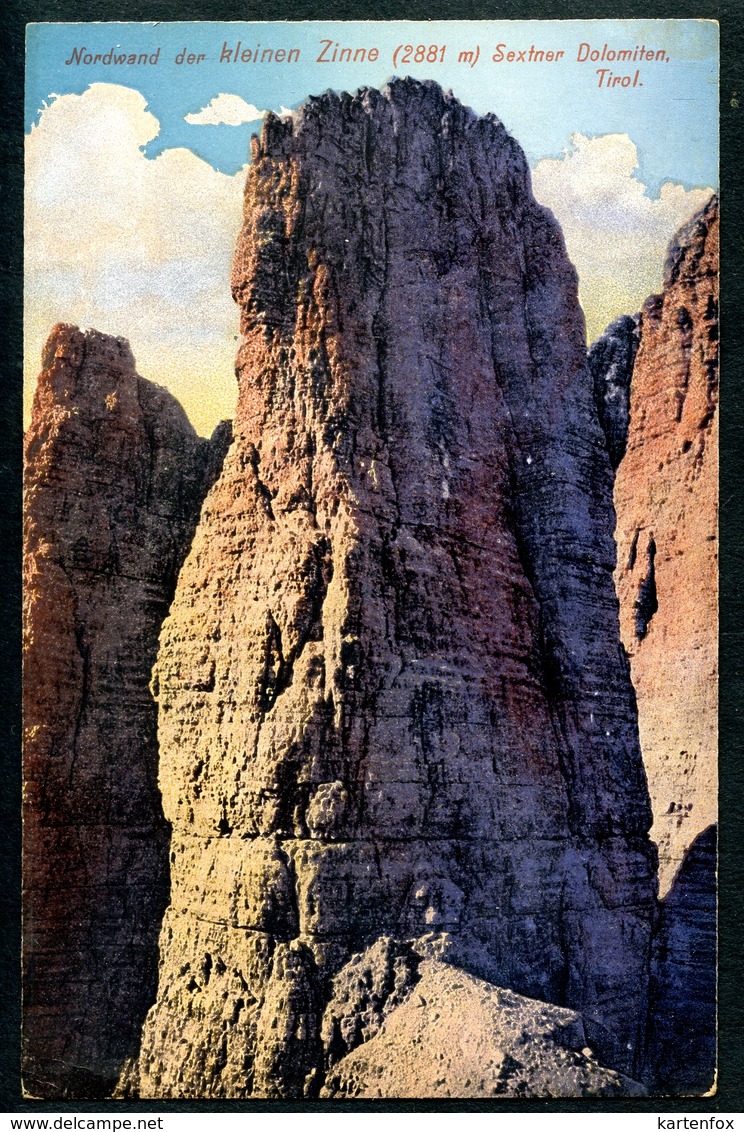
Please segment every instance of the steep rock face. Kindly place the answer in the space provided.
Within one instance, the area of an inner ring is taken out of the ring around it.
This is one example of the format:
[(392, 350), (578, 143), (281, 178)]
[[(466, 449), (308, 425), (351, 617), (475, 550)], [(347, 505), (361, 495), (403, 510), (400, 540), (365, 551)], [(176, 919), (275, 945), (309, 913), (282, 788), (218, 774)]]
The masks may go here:
[(671, 245), (665, 267), (664, 292), (647, 300), (639, 322), (641, 339), (633, 370), (627, 450), (618, 470), (615, 491), (618, 554), (617, 587), (620, 600), (622, 637), (629, 655), (638, 704), (640, 735), (654, 815), (652, 836), (659, 846), (660, 893), (663, 897), (693, 840), (717, 820), (717, 585), (718, 203), (715, 199), (679, 233)]
[(157, 958), (156, 939), (168, 893), (167, 832), (157, 786), (156, 708), (148, 687), (160, 626), (174, 591), (176, 577), (192, 536), (204, 492), (218, 472), (230, 430), (220, 429), (213, 445), (197, 437), (178, 403), (164, 390), (138, 377), (126, 341), (58, 324), (46, 344), (25, 451), (24, 612), (24, 1085), (33, 1096), (102, 1096), (110, 1092), (124, 1058), (136, 1050), (143, 1017), (154, 996)]
[(716, 1000), (717, 826), (712, 826), (700, 833), (689, 849), (661, 906), (658, 930), (654, 939), (651, 994), (651, 1020), (649, 1059), (655, 1087), (665, 1093), (698, 1094), (707, 1092), (714, 1086), (716, 1058)]
[(173, 827), (171, 904), (162, 930), (160, 986), (127, 1087), (146, 1096), (315, 1096), (322, 1083), (321, 1019), (333, 976), (351, 955), (384, 934), (409, 938), (434, 930), (456, 937), (460, 964), (503, 986), (580, 1009), (598, 1043), (619, 1066), (632, 1068), (644, 1027), (654, 861), (646, 834), (650, 817), (627, 662), (620, 646), (613, 581), (612, 474), (595, 408), (573, 271), (553, 216), (534, 203), (523, 153), (493, 116), (480, 120), (433, 84), (404, 81), (379, 90), (312, 100), (290, 121), (268, 117), (253, 156), (232, 284), (242, 315), (236, 441), (206, 505), (163, 632), (157, 667), (162, 802)]
[(594, 383), (594, 395), (600, 422), (606, 437), (608, 452), (613, 468), (617, 468), (626, 451), (630, 414), (630, 384), (640, 339), (640, 315), (630, 316), (625, 315), (613, 322), (599, 339), (593, 343), (588, 352), (588, 364)]
[(715, 829), (717, 806), (717, 692), (718, 202), (716, 197), (672, 241), (665, 266), (663, 294), (650, 297), (641, 315), (639, 347), (632, 376), (627, 452), (618, 470), (616, 485), (618, 564), (616, 579), (621, 608), (621, 632), (629, 654), (638, 703), (640, 735), (654, 815), (652, 834), (658, 845), (661, 912), (654, 948), (650, 1072), (656, 1087), (667, 1092), (702, 1092), (712, 1087), (715, 1064), (715, 949), (716, 927)]

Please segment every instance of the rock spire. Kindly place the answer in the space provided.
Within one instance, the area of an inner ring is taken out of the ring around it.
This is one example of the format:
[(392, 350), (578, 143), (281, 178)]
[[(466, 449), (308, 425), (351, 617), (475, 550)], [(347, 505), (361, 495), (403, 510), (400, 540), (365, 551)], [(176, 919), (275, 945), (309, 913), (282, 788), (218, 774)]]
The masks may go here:
[(380, 939), (445, 938), (451, 961), (483, 980), (581, 1012), (589, 1041), (615, 1069), (633, 1073), (643, 1055), (655, 860), (647, 832), (651, 820), (627, 661), (620, 643), (614, 572), (612, 475), (586, 360), (576, 278), (556, 222), (533, 198), (524, 154), (495, 117), (479, 118), (433, 84), (403, 80), (379, 90), (314, 98), (288, 120), (269, 115), (254, 149), (233, 273), (233, 293), (242, 311), (235, 441), (206, 503), (161, 639), (154, 684), (159, 707), (160, 780), (165, 816), (173, 825), (170, 904), (162, 927), (159, 993), (144, 1027), (140, 1057), (126, 1072), (121, 1088), (148, 1097), (316, 1097), (324, 1081), (323, 1017), (336, 975), (352, 956)]
[(158, 929), (168, 895), (168, 834), (157, 786), (156, 707), (148, 687), (160, 628), (196, 524), (203, 495), (220, 468), (230, 429), (221, 425), (212, 443), (198, 439), (179, 404), (163, 389), (139, 377), (126, 340), (58, 324), (46, 344), (25, 449), (24, 606), (24, 999), (23, 1074), (25, 1090), (32, 1096), (93, 1098), (110, 1094), (124, 1058), (136, 1051), (142, 1021), (155, 989)]

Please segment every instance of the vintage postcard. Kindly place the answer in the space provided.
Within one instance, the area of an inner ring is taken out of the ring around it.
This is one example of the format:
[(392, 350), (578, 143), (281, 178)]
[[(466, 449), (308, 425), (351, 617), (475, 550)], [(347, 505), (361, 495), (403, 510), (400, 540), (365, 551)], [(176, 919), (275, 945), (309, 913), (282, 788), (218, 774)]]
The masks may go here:
[(27, 1098), (84, 1100), (625, 1098), (710, 1095), (716, 1084), (718, 281), (718, 26), (709, 20), (32, 23), (27, 30), (25, 213), (24, 846), (23, 1084)]

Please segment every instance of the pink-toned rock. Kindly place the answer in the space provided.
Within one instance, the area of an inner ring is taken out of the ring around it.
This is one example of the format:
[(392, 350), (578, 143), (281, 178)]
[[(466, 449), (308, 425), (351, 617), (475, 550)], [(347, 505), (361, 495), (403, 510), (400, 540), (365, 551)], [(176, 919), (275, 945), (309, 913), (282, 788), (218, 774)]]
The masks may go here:
[(586, 361), (576, 282), (557, 224), (532, 198), (525, 158), (495, 117), (480, 119), (432, 84), (405, 80), (378, 91), (313, 99), (289, 122), (268, 116), (254, 150), (232, 288), (242, 312), (236, 441), (208, 498), (164, 628), (156, 670), (163, 805), (173, 828), (172, 899), (162, 934), (159, 992), (143, 1030), (141, 1055), (124, 1076), (121, 1090), (147, 1097), (316, 1096), (323, 1082), (321, 1019), (333, 976), (351, 956), (384, 935), (412, 938), (431, 931), (448, 932), (461, 965), (496, 984), (582, 1011), (592, 1042), (613, 1065), (632, 1071), (642, 1055), (655, 880), (649, 809), (627, 662), (620, 644), (613, 580), (612, 477)]
[(615, 491), (618, 555), (617, 586), (620, 599), (622, 637), (629, 654), (638, 703), (640, 735), (654, 814), (652, 836), (659, 846), (660, 895), (666, 894), (690, 844), (717, 819), (717, 667), (718, 237), (718, 207), (716, 197), (673, 241), (666, 264), (664, 292), (647, 300), (640, 321), (640, 343), (632, 377), (627, 451), (618, 469)]
[(717, 813), (718, 379), (718, 202), (716, 197), (675, 236), (667, 255), (663, 292), (647, 300), (638, 324), (640, 343), (631, 376), (627, 451), (618, 469), (616, 487), (618, 562), (616, 579), (621, 608), (621, 632), (629, 655), (638, 704), (640, 734), (654, 816), (651, 834), (658, 844), (661, 908), (654, 948), (650, 1073), (656, 1087), (666, 1092), (705, 1093), (714, 1082), (716, 1035), (716, 830)]
[(139, 1029), (155, 990), (158, 930), (168, 892), (167, 857), (168, 835), (157, 787), (156, 709), (148, 685), (159, 633), (207, 486), (216, 476), (228, 434), (222, 428), (213, 446), (197, 437), (177, 402), (164, 390), (138, 377), (127, 341), (58, 324), (46, 344), (25, 450), (24, 610), (24, 1084), (29, 1094), (46, 1097), (96, 1097), (110, 1093), (124, 1058), (136, 1050)]

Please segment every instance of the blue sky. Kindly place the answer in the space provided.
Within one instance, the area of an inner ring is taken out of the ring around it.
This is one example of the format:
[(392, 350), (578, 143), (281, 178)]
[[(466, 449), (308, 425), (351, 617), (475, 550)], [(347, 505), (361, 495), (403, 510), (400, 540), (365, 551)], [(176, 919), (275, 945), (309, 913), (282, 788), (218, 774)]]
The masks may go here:
[[(31, 396), (43, 341), (55, 321), (69, 321), (129, 337), (142, 374), (171, 387), (202, 433), (233, 409), (236, 312), (229, 296), (229, 262), (240, 222), (240, 205), (251, 134), (260, 130), (260, 111), (292, 109), (315, 93), (383, 85), (392, 75), (433, 78), (477, 112), (496, 112), (528, 155), (536, 196), (557, 214), (577, 270), (590, 341), (616, 314), (633, 312), (660, 283), (664, 250), (670, 237), (717, 185), (717, 25), (709, 21), (598, 21), (383, 22), (35, 24), (27, 29), (26, 130), (26, 380)], [(232, 52), (239, 41), (242, 49), (300, 50), (299, 62), (219, 62), (224, 46)], [(242, 107), (240, 125), (192, 123), (221, 94), (220, 106)], [(317, 61), (324, 41), (365, 51), (367, 58), (354, 64)], [(579, 53), (638, 49), (662, 57), (618, 63), (612, 59), (578, 62)], [(114, 64), (75, 62), (113, 53), (157, 56), (157, 64)], [(404, 45), (431, 47), (436, 61), (404, 65)], [(553, 61), (529, 62), (530, 47), (562, 55)], [(500, 45), (525, 59), (493, 61)], [(176, 62), (183, 51), (204, 58), (198, 63)], [(631, 85), (606, 86), (611, 72)], [(460, 54), (479, 50), (475, 66)]]
[[(575, 131), (591, 135), (624, 132), (638, 145), (640, 176), (652, 193), (672, 178), (690, 188), (713, 184), (717, 175), (717, 148), (710, 130), (717, 117), (717, 25), (711, 21), (657, 20), (537, 21), (410, 22), (182, 23), (38, 24), (28, 27), (26, 103), (28, 129), (52, 94), (82, 93), (91, 82), (116, 82), (140, 90), (161, 125), (160, 135), (146, 150), (152, 158), (167, 147), (186, 146), (224, 173), (234, 173), (245, 163), (249, 138), (256, 126), (190, 126), (183, 119), (220, 92), (237, 94), (261, 109), (293, 108), (306, 98), (327, 89), (352, 90), (364, 85), (380, 86), (395, 73), (436, 79), (479, 113), (495, 112), (518, 139), (530, 161), (560, 154)], [(616, 49), (643, 47), (667, 50), (669, 62), (637, 62), (631, 65), (576, 60), (581, 42)], [(84, 47), (94, 55), (116, 47), (136, 53), (161, 51), (156, 66), (65, 65), (75, 47)], [(300, 48), (299, 64), (219, 63), (224, 42), (230, 48), (239, 41), (243, 47)], [(379, 60), (351, 65), (316, 61), (327, 38), (340, 45), (379, 49)], [(445, 63), (392, 64), (396, 45), (446, 45)], [(492, 62), (499, 43), (516, 52), (531, 47), (566, 52), (555, 62)], [(641, 71), (642, 88), (599, 90), (597, 72), (602, 66), (616, 73)], [(460, 53), (479, 46), (481, 54), (475, 67), (457, 61)], [(200, 64), (175, 63), (182, 49), (207, 56)]]

